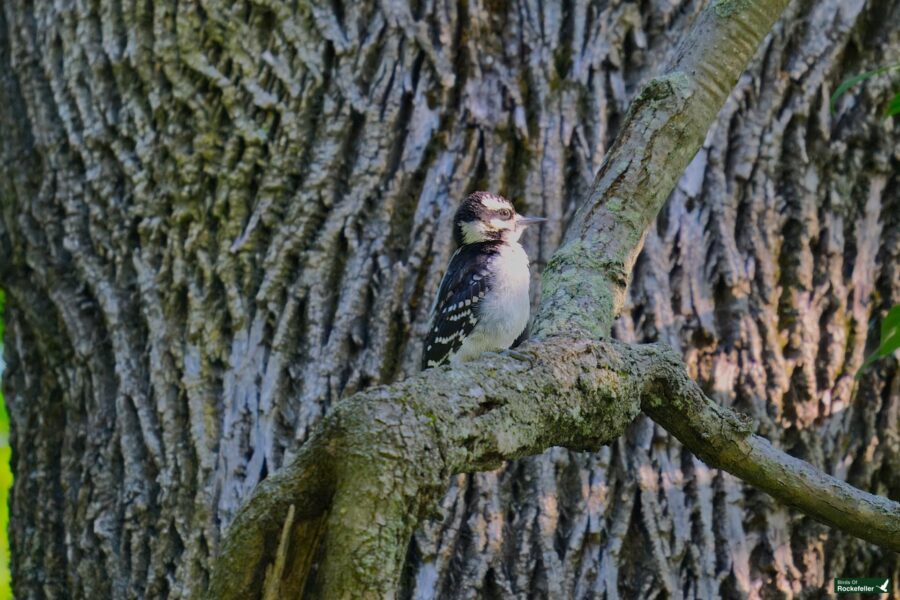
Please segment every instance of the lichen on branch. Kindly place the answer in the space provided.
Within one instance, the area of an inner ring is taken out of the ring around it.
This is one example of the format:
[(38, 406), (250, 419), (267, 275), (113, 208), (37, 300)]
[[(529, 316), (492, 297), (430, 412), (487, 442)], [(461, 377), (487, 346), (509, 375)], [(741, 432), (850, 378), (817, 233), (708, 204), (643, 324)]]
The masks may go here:
[[(494, 355), (463, 365), (433, 369), (391, 386), (379, 386), (358, 394), (337, 405), (292, 463), (261, 483), (235, 518), (219, 557), (209, 591), (209, 598), (256, 598), (264, 582), (267, 564), (275, 560), (289, 513), (296, 532), (287, 545), (306, 549), (315, 533), (325, 549), (316, 574), (315, 589), (318, 597), (354, 597), (359, 590), (378, 591), (377, 596), (390, 596), (398, 583), (408, 538), (444, 490), (451, 474), (496, 468), (502, 461), (536, 454), (553, 445), (593, 451), (619, 437), (640, 411), (641, 389), (660, 349), (654, 346), (632, 346), (616, 341), (592, 341), (559, 336), (523, 346), (516, 356)], [(314, 525), (324, 518), (324, 534)]]

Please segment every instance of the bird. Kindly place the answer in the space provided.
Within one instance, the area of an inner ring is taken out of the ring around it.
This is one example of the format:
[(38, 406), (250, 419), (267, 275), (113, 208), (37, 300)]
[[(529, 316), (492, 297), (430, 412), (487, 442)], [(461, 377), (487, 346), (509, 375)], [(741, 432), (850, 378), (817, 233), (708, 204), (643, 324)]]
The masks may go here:
[(540, 217), (518, 215), (511, 201), (497, 194), (477, 190), (467, 196), (456, 212), (453, 223), (453, 236), (458, 248), (452, 256), (432, 306), (430, 327), (423, 346), (422, 369), (472, 360), (485, 352), (497, 352), (510, 348), (524, 333), (530, 317), (530, 284), (529, 259), (519, 240), (526, 227), (547, 220)]

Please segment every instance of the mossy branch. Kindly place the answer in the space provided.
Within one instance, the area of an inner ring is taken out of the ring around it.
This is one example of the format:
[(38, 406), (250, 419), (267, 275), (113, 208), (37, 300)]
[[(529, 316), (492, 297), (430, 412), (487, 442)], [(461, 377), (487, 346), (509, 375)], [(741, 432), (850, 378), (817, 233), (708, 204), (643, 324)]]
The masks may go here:
[[(495, 355), (453, 368), (434, 369), (390, 387), (378, 387), (358, 394), (338, 405), (294, 461), (260, 485), (234, 520), (213, 573), (209, 598), (235, 600), (258, 597), (264, 588), (271, 589), (272, 572), (283, 572), (294, 587), (282, 581), (281, 594), (299, 595), (305, 590), (321, 598), (391, 597), (398, 587), (407, 544), (419, 521), (428, 515), (452, 474), (493, 469), (504, 461), (535, 454), (555, 445), (590, 452), (617, 438), (642, 409), (711, 466), (725, 469), (820, 521), (877, 544), (900, 551), (900, 504), (856, 489), (776, 449), (751, 432), (750, 423), (705, 397), (673, 351), (661, 345), (639, 345), (556, 336), (522, 346), (514, 356)], [(318, 568), (311, 581), (312, 555), (317, 554)]]
[(749, 60), (786, 6), (787, 0), (722, 0), (703, 11), (661, 75), (649, 81), (633, 101), (620, 130), (595, 179), (589, 196), (576, 213), (561, 247), (542, 276), (542, 303), (532, 331), (535, 337), (579, 329), (592, 337), (607, 336), (625, 301), (626, 288), (646, 234), (681, 174), (700, 148), (710, 126)]

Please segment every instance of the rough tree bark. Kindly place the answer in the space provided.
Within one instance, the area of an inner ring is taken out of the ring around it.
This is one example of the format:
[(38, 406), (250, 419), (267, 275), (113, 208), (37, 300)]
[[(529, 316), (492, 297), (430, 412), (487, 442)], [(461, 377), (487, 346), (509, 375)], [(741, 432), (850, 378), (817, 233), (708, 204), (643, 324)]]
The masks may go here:
[[(249, 490), (291, 456), (329, 406), (343, 395), (414, 372), (430, 299), (450, 250), (448, 222), (456, 201), (472, 188), (496, 189), (557, 220), (528, 241), (540, 269), (589, 183), (638, 83), (654, 73), (702, 7), (694, 3), (340, 4), (202, 4), (7, 3), (0, 17), (0, 282), (9, 292), (6, 390), (12, 408), (16, 474), (11, 532), (17, 597), (183, 597), (204, 588), (222, 531)], [(900, 498), (900, 387), (895, 364), (886, 360), (855, 386), (852, 378), (884, 308), (900, 301), (896, 126), (879, 118), (891, 82), (883, 77), (852, 91), (831, 117), (826, 96), (843, 76), (899, 59), (898, 3), (832, 1), (795, 3), (731, 98), (648, 238), (632, 284), (630, 315), (619, 320), (615, 333), (627, 341), (659, 339), (677, 347), (707, 394), (752, 416), (773, 443), (866, 490)], [(897, 556), (813, 523), (700, 463), (644, 419), (614, 446), (589, 456), (558, 450), (458, 481), (443, 501), (444, 519), (421, 529), (412, 549), (407, 593), (419, 597), (587, 596), (796, 594), (842, 573), (898, 575)]]

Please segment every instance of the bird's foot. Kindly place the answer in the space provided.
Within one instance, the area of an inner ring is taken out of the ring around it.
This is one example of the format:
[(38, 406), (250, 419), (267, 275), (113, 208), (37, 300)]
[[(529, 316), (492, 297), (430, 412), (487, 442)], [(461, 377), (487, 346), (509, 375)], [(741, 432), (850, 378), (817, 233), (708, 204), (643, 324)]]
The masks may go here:
[(499, 352), (491, 351), (484, 351), (481, 356), (484, 358), (485, 357), (496, 359), (502, 359), (504, 355)]
[(503, 354), (510, 357), (522, 362), (527, 362), (531, 369), (534, 365), (534, 361), (532, 355), (518, 350), (514, 348), (506, 350)]

